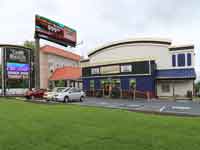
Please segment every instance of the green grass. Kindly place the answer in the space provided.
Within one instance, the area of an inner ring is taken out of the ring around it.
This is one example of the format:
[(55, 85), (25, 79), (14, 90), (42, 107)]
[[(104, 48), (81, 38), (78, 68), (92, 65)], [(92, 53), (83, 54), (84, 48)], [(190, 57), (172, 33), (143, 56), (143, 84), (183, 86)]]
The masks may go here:
[(0, 150), (67, 150), (65, 149), (76, 150), (82, 149), (89, 150), (126, 150), (124, 149), (139, 150), (196, 150), (200, 149), (200, 119), (198, 118), (163, 116), (130, 112), (122, 110), (97, 108), (72, 105), (64, 105), (60, 104), (56, 105), (34, 104), (21, 101), (0, 99)]

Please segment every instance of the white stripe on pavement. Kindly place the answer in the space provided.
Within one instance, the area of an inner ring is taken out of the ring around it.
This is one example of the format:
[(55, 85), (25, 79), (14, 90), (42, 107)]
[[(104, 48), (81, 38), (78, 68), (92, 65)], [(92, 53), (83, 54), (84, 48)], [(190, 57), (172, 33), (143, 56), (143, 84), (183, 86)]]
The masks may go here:
[(126, 105), (129, 107), (141, 107), (141, 105), (132, 104), (130, 105)]
[(161, 112), (167, 107), (165, 106), (164, 106), (160, 108), (159, 111)]
[(172, 106), (172, 109), (185, 110), (190, 110), (192, 108), (190, 107), (177, 106)]

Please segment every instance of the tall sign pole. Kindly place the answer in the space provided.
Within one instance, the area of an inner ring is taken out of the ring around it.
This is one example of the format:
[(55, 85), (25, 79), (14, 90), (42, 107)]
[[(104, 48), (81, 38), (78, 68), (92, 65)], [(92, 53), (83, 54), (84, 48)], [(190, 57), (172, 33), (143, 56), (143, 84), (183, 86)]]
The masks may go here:
[(34, 62), (35, 76), (35, 88), (38, 89), (40, 88), (40, 41), (38, 37), (35, 37), (35, 47), (36, 45), (35, 53)]

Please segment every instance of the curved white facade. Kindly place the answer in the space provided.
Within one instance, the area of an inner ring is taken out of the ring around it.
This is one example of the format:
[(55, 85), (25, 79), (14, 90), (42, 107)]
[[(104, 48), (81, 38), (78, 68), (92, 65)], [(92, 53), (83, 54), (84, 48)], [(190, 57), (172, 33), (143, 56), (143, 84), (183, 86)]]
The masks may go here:
[[(91, 52), (89, 54), (89, 62), (86, 63), (82, 63), (83, 66), (86, 65), (108, 64), (113, 63), (132, 61), (152, 60), (156, 60), (155, 61), (157, 65), (157, 69), (173, 69), (172, 64), (172, 56), (173, 54), (186, 53), (191, 53), (192, 55), (192, 65), (190, 66), (178, 67), (179, 68), (183, 68), (187, 67), (192, 68), (194, 67), (194, 49), (189, 49), (178, 51), (170, 51), (171, 46), (171, 42), (170, 40), (162, 39), (152, 39), (143, 38), (139, 39), (127, 40), (124, 41), (112, 42), (108, 44), (101, 47), (95, 49)], [(142, 40), (145, 43), (141, 43)], [(163, 44), (159, 43), (163, 41)]]

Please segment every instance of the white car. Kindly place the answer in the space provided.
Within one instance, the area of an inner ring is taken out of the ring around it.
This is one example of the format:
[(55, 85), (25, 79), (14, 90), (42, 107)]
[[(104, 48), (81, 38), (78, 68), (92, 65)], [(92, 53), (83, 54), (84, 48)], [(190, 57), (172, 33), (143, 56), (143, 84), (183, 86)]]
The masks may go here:
[(85, 93), (80, 89), (79, 88), (71, 87), (71, 88), (64, 90), (61, 92), (55, 95), (54, 98), (56, 101), (69, 102), (74, 100), (83, 101), (84, 97), (85, 97)]
[(64, 90), (69, 89), (69, 86), (68, 88), (64, 87), (55, 87), (55, 89), (54, 87), (52, 91), (45, 92), (43, 98), (47, 99), (48, 100), (52, 100), (54, 96), (54, 95), (58, 94), (58, 93), (63, 91)]

